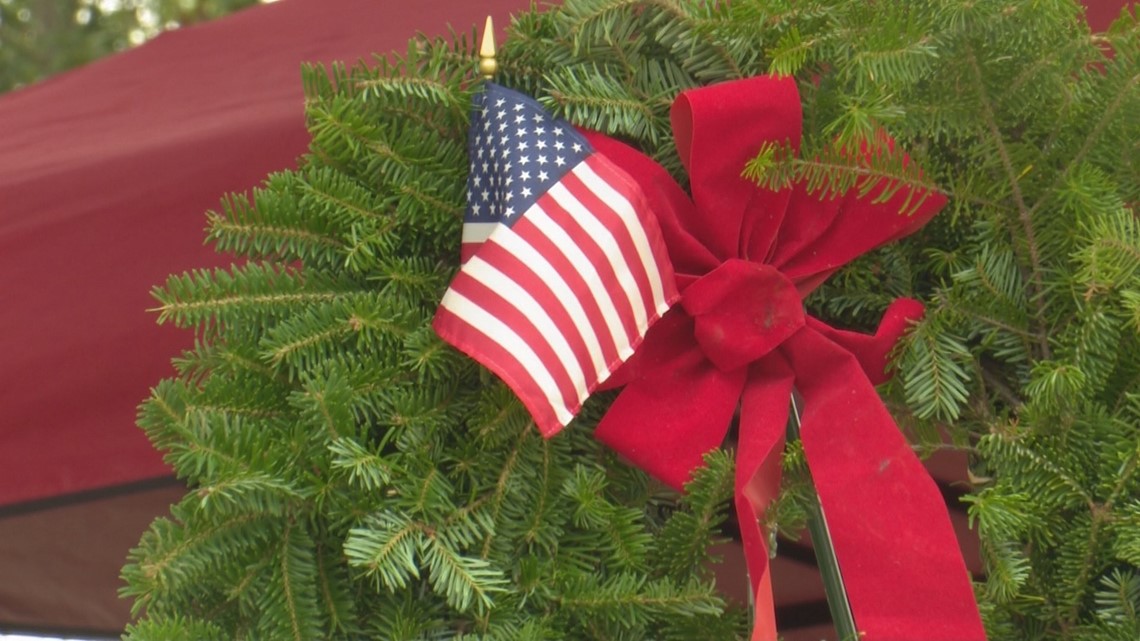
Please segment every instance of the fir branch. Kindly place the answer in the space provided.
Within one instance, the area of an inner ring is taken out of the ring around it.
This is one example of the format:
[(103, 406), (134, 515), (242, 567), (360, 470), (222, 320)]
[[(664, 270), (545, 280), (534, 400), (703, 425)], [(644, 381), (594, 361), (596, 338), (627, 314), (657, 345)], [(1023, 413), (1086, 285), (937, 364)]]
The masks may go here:
[(468, 107), (460, 96), (456, 94), (452, 85), (442, 80), (430, 77), (394, 76), (389, 75), (366, 79), (358, 79), (355, 84), (355, 89), (367, 92), (378, 98), (387, 93), (402, 97), (413, 97), (434, 105), (441, 105), (456, 114), (463, 114)]
[[(492, 511), (491, 517), (494, 522), (499, 522), (503, 506), (503, 502), (506, 497), (512, 475), (518, 465), (522, 446), (531, 438), (533, 431), (530, 425), (526, 425), (514, 441), (511, 449), (505, 457), (493, 490), (488, 497)], [(481, 558), (487, 558), (490, 553), (490, 549), (495, 536), (495, 531), (489, 531), (485, 537), (481, 553)]]
[(551, 448), (548, 442), (542, 442), (542, 461), (537, 486), (539, 490), (537, 493), (538, 503), (530, 513), (530, 520), (527, 524), (526, 531), (522, 538), (527, 542), (534, 542), (538, 540), (540, 530), (545, 526), (545, 520), (549, 518), (548, 510), (552, 509), (549, 498), (550, 488), (553, 479), (552, 468), (553, 464)]
[(904, 153), (883, 149), (876, 149), (862, 158), (863, 153), (857, 149), (869, 139), (852, 133), (846, 143), (841, 141), (820, 151), (818, 155), (808, 158), (796, 156), (787, 145), (766, 144), (746, 165), (741, 175), (765, 188), (776, 190), (786, 189), (799, 182), (803, 182), (808, 192), (824, 198), (836, 198), (855, 188), (859, 198), (870, 198), (877, 203), (885, 202), (901, 191), (907, 194), (899, 215), (908, 215), (914, 212), (933, 194), (947, 194), (940, 186), (926, 178), (916, 164), (908, 161)]
[(581, 577), (567, 586), (566, 591), (556, 597), (557, 603), (567, 610), (578, 611), (578, 616), (589, 617), (614, 616), (624, 627), (633, 627), (646, 624), (648, 615), (671, 613), (687, 616), (720, 613), (721, 600), (712, 594), (709, 587), (694, 583), (679, 587), (668, 581), (646, 581), (637, 575), (627, 573), (616, 575), (608, 581), (600, 582), (591, 577)]
[(969, 357), (969, 353), (959, 340), (947, 331), (938, 331), (933, 323), (924, 322), (918, 324), (906, 340), (901, 369), (907, 401), (919, 418), (937, 417), (947, 419), (956, 418), (968, 397), (967, 383), (970, 377), (969, 371), (961, 364)]
[(1062, 638), (1070, 638), (1074, 629), (1079, 623), (1081, 605), (1084, 598), (1091, 588), (1089, 581), (1098, 564), (1104, 563), (1100, 559), (1100, 547), (1103, 543), (1104, 535), (1103, 528), (1109, 513), (1102, 506), (1094, 505), (1091, 509), (1091, 524), (1086, 542), (1083, 547), (1084, 553), (1078, 573), (1072, 578), (1070, 585), (1072, 596), (1067, 610), (1061, 615), (1059, 623), (1062, 630)]
[(415, 554), (426, 529), (423, 524), (413, 521), (402, 515), (388, 512), (370, 518), (365, 525), (351, 529), (344, 543), (344, 552), (350, 566), (361, 569), (378, 584), (390, 590), (402, 589), (408, 585), (409, 580), (420, 577), (418, 565), (415, 560)]
[(232, 270), (196, 271), (180, 276), (172, 276), (161, 289), (155, 289), (152, 294), (162, 305), (147, 311), (158, 312), (158, 323), (172, 321), (178, 326), (206, 325), (224, 316), (259, 316), (287, 312), (293, 305), (333, 300), (349, 295), (349, 291), (330, 282), (309, 283), (295, 271), (275, 265), (250, 263)]
[(1033, 294), (1030, 298), (1036, 307), (1037, 343), (1043, 358), (1047, 359), (1051, 358), (1051, 348), (1049, 344), (1049, 334), (1046, 320), (1045, 291), (1042, 263), (1032, 218), (1032, 211), (1027, 205), (1020, 186), (1021, 176), (1014, 170), (1009, 152), (1006, 147), (1004, 137), (998, 125), (991, 102), (985, 87), (986, 79), (981, 70), (974, 52), (970, 49), (967, 59), (976, 81), (982, 117), (1002, 164), (1017, 210), (1017, 218), (1021, 225), (1030, 264), (1031, 279), (1033, 284)]
[(504, 586), (507, 582), (500, 572), (483, 559), (464, 556), (456, 552), (448, 542), (438, 536), (427, 536), (420, 549), (429, 570), (429, 576), (435, 589), (445, 595), (448, 603), (462, 612), (473, 606), (478, 610), (488, 609), (494, 605), (492, 597), (494, 593), (505, 591)]
[[(341, 210), (349, 212), (363, 219), (376, 219), (385, 224), (376, 231), (382, 234), (392, 230), (394, 226), (394, 221), (388, 212), (383, 212), (352, 202), (328, 189), (325, 185), (313, 180), (309, 180), (301, 183), (300, 187), (302, 195), (311, 197)], [(339, 246), (343, 248), (344, 244), (340, 242)]]
[(353, 439), (344, 437), (336, 437), (329, 444), (329, 451), (333, 455), (332, 469), (348, 472), (350, 482), (360, 485), (367, 493), (379, 492), (389, 484), (395, 472), (394, 465), (380, 455), (368, 451)]
[[(317, 580), (321, 602), (329, 618), (329, 626), (333, 631), (342, 632), (350, 632), (350, 624), (351, 612), (345, 612), (352, 596), (343, 593), (344, 582), (342, 577), (335, 577), (335, 583), (331, 572), (332, 568), (327, 566), (328, 558), (322, 547), (318, 544), (315, 551)], [(338, 591), (342, 594), (333, 593)]]
[[(548, 75), (546, 95), (542, 100), (545, 106), (555, 111), (570, 122), (606, 133), (618, 133), (641, 138), (648, 136), (656, 143), (658, 127), (652, 125), (660, 117), (642, 96), (638, 96), (627, 86), (600, 73), (596, 64), (562, 69), (558, 75)], [(667, 106), (668, 102), (662, 98), (656, 100), (660, 107)]]
[[(232, 250), (247, 252), (253, 247), (257, 247), (255, 254), (268, 257), (272, 252), (279, 255), (285, 247), (299, 242), (341, 251), (345, 246), (340, 239), (315, 232), (292, 227), (250, 222), (240, 223), (214, 213), (207, 216), (208, 225), (211, 229), (211, 239), (219, 242), (219, 249), (223, 251)], [(308, 253), (292, 250), (291, 253), (298, 254)], [(245, 242), (239, 242), (237, 238), (243, 238)]]
[(292, 584), (290, 558), (289, 551), (291, 540), (290, 534), (294, 531), (294, 526), (291, 520), (287, 520), (282, 535), (282, 547), (280, 555), (280, 568), (285, 602), (289, 618), (290, 627), (294, 641), (306, 641), (306, 637), (302, 632), (302, 627), (294, 588)]
[(420, 185), (408, 182), (400, 187), (399, 192), (405, 199), (400, 202), (413, 201), (423, 205), (428, 209), (442, 212), (452, 219), (457, 220), (462, 219), (464, 209), (462, 205), (450, 200), (443, 199), (439, 195), (431, 193)]
[(1123, 106), (1130, 93), (1140, 85), (1140, 74), (1131, 77), (1127, 82), (1122, 84), (1113, 98), (1100, 114), (1077, 152), (1067, 161), (1064, 171), (1058, 173), (1053, 188), (1044, 192), (1040, 199), (1031, 208), (1028, 215), (1033, 216), (1038, 210), (1042, 208), (1053, 191), (1057, 190), (1076, 168), (1081, 166), (1087, 156), (1104, 133), (1109, 124)]

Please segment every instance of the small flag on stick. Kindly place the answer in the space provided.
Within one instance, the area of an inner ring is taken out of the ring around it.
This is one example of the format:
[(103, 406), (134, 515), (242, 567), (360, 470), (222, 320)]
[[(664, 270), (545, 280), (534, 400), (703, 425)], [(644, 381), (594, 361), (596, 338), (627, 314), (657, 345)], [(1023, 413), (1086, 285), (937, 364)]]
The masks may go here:
[(533, 99), (488, 81), (483, 92), (476, 95), (469, 138), (470, 168), (461, 253), (462, 266), (443, 299), (432, 324), (439, 335), (498, 375), (516, 392), (545, 436), (554, 435), (573, 418), (589, 394), (631, 355), (651, 325), (678, 299), (672, 268), (658, 225), (635, 181), (599, 153), (569, 123), (551, 116)]

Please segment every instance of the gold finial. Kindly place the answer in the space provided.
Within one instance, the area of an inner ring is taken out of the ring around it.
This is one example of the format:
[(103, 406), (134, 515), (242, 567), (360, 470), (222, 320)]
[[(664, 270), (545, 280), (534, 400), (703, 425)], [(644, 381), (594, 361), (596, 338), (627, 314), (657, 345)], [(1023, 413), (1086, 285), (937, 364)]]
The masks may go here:
[(495, 58), (496, 52), (495, 48), (493, 24), (491, 16), (487, 18), (479, 53), (480, 60), (478, 67), (479, 71), (485, 79), (491, 80), (499, 68)]

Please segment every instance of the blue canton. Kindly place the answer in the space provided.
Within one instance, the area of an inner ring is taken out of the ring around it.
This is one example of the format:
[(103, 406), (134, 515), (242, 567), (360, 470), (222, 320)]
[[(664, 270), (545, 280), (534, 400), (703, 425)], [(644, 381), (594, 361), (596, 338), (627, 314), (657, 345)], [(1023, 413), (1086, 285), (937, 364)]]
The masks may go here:
[(534, 100), (513, 90), (488, 82), (483, 93), (475, 97), (469, 140), (470, 168), (467, 186), (467, 206), (465, 217), (466, 223), (488, 223), (503, 222), (510, 225), (532, 206), (536, 200), (593, 151), (586, 139), (564, 120), (554, 118)]

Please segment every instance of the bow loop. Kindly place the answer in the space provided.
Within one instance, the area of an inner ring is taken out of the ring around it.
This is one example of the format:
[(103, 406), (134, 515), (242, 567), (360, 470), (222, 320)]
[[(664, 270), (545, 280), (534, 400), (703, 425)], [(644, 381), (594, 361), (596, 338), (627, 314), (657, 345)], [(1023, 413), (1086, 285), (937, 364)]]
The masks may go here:
[[(672, 106), (670, 116), (678, 152), (691, 180), (692, 197), (697, 209), (705, 213), (698, 228), (692, 230), (720, 260), (746, 255), (745, 243), (764, 244), (742, 236), (760, 222), (774, 231), (783, 217), (783, 205), (778, 198), (759, 198), (772, 195), (741, 176), (745, 165), (768, 144), (787, 144), (798, 150), (801, 133), (802, 115), (796, 83), (791, 77), (763, 76), (736, 82), (719, 84), (680, 94)], [(725, 131), (725, 123), (731, 123), (731, 130)], [(752, 258), (762, 259), (762, 254)]]
[(694, 336), (708, 359), (722, 371), (732, 371), (760, 359), (805, 325), (805, 317), (799, 296), (794, 285), (774, 267), (731, 258), (691, 285), (682, 297), (682, 306), (695, 320)]

